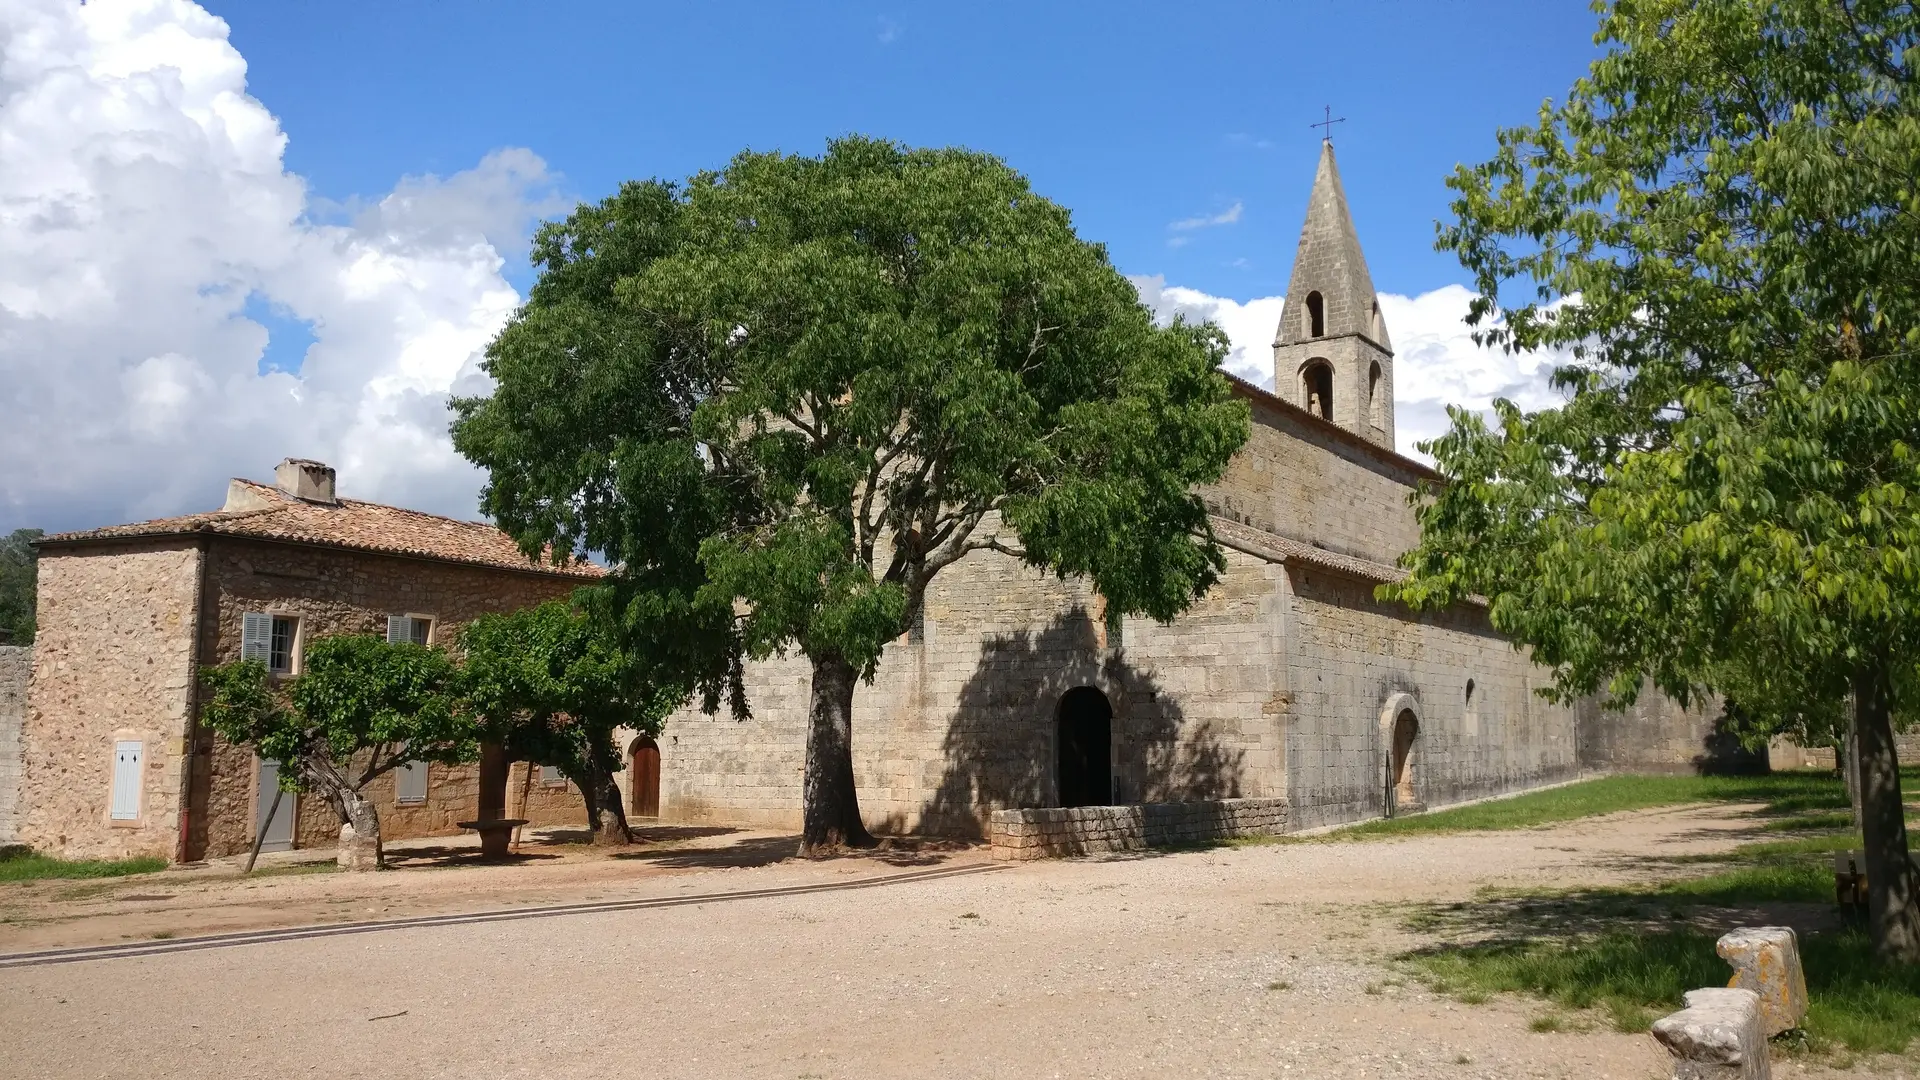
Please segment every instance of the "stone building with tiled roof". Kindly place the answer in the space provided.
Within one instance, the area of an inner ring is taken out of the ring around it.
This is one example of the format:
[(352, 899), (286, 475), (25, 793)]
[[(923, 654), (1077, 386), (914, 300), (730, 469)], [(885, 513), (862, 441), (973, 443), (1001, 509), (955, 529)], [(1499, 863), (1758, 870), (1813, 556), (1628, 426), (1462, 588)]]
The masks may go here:
[[(333, 470), (319, 463), (288, 459), (271, 485), (235, 478), (217, 511), (50, 536), (40, 541), (38, 627), (27, 713), (22, 726), (17, 833), (25, 843), (75, 857), (154, 855), (185, 862), (244, 851), (264, 824), (269, 848), (333, 846), (341, 823), (321, 800), (287, 797), (269, 822), (276, 767), (197, 725), (197, 668), (255, 655), (280, 674), (298, 673), (305, 644), (321, 634), (381, 633), (427, 643), (449, 643), (458, 627), (482, 613), (517, 609), (563, 595), (604, 572), (593, 564), (529, 559), (507, 535), (490, 526), (335, 496)], [(416, 764), (382, 777), (372, 788), (386, 839), (456, 833), (455, 822), (474, 817), (477, 785), (474, 768)], [(521, 765), (509, 784), (510, 807), (537, 823), (585, 820), (580, 797), (553, 774), (523, 776)]]

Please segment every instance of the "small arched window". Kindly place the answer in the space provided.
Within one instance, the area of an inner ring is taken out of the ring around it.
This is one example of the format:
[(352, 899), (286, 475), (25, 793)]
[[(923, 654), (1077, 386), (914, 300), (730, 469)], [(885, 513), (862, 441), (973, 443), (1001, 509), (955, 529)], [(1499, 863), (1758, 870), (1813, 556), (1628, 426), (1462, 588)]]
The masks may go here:
[(1370, 422), (1373, 427), (1384, 430), (1384, 399), (1381, 389), (1382, 370), (1377, 360), (1370, 367), (1368, 387), (1368, 401)]
[(1302, 404), (1311, 412), (1330, 422), (1333, 418), (1333, 373), (1330, 364), (1323, 360), (1316, 359), (1308, 363), (1302, 370)]
[(1382, 341), (1384, 327), (1377, 299), (1372, 303), (1370, 323), (1370, 333), (1374, 341)]
[(1475, 688), (1475, 680), (1470, 678), (1466, 681), (1465, 692), (1465, 698), (1466, 704), (1471, 705), (1473, 700)]
[(1321, 294), (1316, 290), (1307, 295), (1305, 303), (1309, 337), (1316, 338), (1325, 336), (1325, 325), (1324, 302)]

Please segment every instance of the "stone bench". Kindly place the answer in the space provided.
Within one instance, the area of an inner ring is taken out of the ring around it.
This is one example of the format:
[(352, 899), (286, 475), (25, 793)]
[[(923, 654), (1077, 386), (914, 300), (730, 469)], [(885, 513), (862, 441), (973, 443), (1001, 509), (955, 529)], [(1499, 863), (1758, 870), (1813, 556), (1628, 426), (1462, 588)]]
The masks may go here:
[(525, 819), (491, 819), (493, 820), (457, 822), (457, 827), (478, 832), (481, 838), (481, 854), (483, 859), (504, 859), (509, 853), (511, 833), (515, 829), (529, 822)]

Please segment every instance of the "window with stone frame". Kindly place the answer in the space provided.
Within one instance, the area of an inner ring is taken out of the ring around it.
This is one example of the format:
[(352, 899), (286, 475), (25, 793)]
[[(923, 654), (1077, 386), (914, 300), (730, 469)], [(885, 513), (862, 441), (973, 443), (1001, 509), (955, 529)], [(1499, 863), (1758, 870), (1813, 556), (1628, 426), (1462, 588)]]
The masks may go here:
[(292, 674), (295, 668), (298, 633), (298, 620), (293, 617), (261, 612), (250, 612), (243, 615), (241, 642), (241, 660), (257, 659), (265, 663), (269, 671), (275, 674)]
[(415, 615), (388, 615), (386, 639), (389, 643), (410, 643), (424, 646), (430, 644), (432, 621), (430, 617)]

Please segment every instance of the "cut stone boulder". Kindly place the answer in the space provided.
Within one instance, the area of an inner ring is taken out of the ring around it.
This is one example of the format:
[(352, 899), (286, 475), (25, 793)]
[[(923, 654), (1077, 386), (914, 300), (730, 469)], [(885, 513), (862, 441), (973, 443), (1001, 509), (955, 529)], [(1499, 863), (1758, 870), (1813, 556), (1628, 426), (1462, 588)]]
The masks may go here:
[(1691, 991), (1684, 996), (1686, 1008), (1653, 1023), (1652, 1034), (1674, 1058), (1673, 1080), (1771, 1080), (1768, 1046), (1761, 1019), (1759, 995), (1745, 988), (1709, 988)]
[(1769, 1037), (1800, 1026), (1807, 1011), (1807, 990), (1795, 932), (1789, 927), (1739, 928), (1721, 937), (1716, 946), (1718, 954), (1734, 968), (1730, 986), (1754, 991), (1758, 996), (1764, 1032)]
[(340, 830), (336, 861), (338, 866), (345, 870), (368, 871), (379, 869), (380, 849), (377, 837), (361, 837), (351, 824), (343, 824)]

